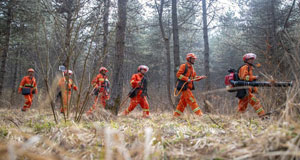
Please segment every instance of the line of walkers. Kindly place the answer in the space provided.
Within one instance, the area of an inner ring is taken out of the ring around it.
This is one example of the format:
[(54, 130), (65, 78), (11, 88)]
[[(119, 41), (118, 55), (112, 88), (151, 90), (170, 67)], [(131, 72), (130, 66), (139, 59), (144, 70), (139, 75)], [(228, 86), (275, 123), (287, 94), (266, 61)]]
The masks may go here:
[[(195, 88), (194, 85), (194, 81), (199, 81), (208, 77), (205, 76), (197, 76), (193, 66), (197, 58), (194, 53), (188, 53), (186, 56), (186, 63), (180, 65), (180, 67), (176, 75), (178, 79), (176, 85), (176, 89), (181, 96), (180, 100), (174, 113), (174, 118), (182, 115), (187, 105), (189, 105), (195, 114), (200, 116), (203, 114), (192, 92)], [(149, 117), (149, 104), (147, 101), (147, 80), (144, 75), (150, 70), (146, 65), (140, 65), (138, 68), (137, 73), (132, 75), (130, 82), (132, 89), (128, 96), (130, 97), (130, 104), (128, 108), (124, 110), (123, 115), (128, 115), (139, 103), (143, 111), (143, 117)], [(106, 105), (106, 101), (110, 98), (110, 84), (106, 73), (109, 71), (104, 67), (99, 68), (99, 74), (92, 80), (93, 94), (95, 97), (93, 106), (87, 111), (87, 115), (91, 114), (100, 103), (104, 109)], [(34, 77), (34, 71), (31, 67), (28, 71), (28, 75), (23, 78), (20, 84), (18, 92), (24, 94), (25, 103), (21, 111), (25, 111), (29, 109), (32, 103), (33, 95), (38, 93), (36, 80)], [(63, 76), (58, 83), (62, 100), (61, 113), (66, 112), (67, 106), (71, 98), (71, 90), (77, 90), (77, 87), (70, 77), (74, 73), (70, 70), (66, 70), (63, 72)], [(250, 103), (260, 117), (266, 115), (258, 99), (252, 94), (257, 92), (257, 88), (255, 87), (251, 89), (250, 87), (247, 95), (239, 99), (238, 107), (238, 111), (242, 113), (247, 109), (248, 103)], [(252, 53), (248, 53), (243, 56), (244, 65), (238, 70), (238, 78), (243, 81), (247, 81), (249, 82), (254, 81), (259, 77), (253, 75), (253, 65), (256, 55)]]

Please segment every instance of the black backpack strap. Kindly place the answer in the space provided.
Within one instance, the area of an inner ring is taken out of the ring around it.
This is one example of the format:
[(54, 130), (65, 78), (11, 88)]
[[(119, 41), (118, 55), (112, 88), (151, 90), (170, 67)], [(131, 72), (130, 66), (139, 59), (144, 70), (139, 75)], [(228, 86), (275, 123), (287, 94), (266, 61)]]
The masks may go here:
[(185, 77), (186, 72), (187, 74), (188, 68), (188, 66), (185, 62), (185, 69), (183, 74)]

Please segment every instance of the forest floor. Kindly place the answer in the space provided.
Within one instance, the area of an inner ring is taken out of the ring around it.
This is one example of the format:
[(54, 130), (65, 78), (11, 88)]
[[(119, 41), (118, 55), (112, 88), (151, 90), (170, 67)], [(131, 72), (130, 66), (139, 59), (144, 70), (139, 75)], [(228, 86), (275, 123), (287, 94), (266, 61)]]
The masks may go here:
[(55, 124), (50, 110), (40, 110), (32, 109), (27, 112), (22, 112), (18, 109), (0, 109), (0, 159), (32, 159), (117, 159), (226, 159), (293, 159), (293, 157), (300, 158), (300, 123), (289, 122), (272, 117), (268, 120), (261, 120), (255, 115), (244, 114), (243, 117), (231, 115), (206, 115), (198, 117), (185, 111), (184, 117), (174, 119), (171, 113), (152, 113), (151, 118), (145, 119), (141, 118), (141, 111), (136, 111), (132, 114), (126, 117), (122, 116), (117, 117), (107, 114), (101, 114), (106, 111), (100, 110), (96, 111), (93, 116), (87, 117), (84, 115), (80, 123), (74, 123), (72, 115), (66, 123), (65, 123), (61, 114), (59, 116), (59, 124)]

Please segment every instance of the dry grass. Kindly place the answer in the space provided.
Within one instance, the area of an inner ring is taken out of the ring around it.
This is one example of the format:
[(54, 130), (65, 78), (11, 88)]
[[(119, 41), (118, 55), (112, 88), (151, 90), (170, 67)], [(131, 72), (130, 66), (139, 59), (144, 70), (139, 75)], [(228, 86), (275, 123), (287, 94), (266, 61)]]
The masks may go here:
[(80, 124), (69, 121), (65, 124), (61, 116), (59, 125), (55, 125), (52, 115), (45, 111), (32, 109), (29, 112), (23, 113), (18, 110), (10, 110), (2, 109), (0, 111), (1, 117), (0, 140), (0, 159), (9, 159), (23, 158), (39, 160), (44, 159), (152, 159), (243, 159), (261, 159), (265, 158), (274, 159), (293, 159), (293, 157), (300, 158), (299, 145), (300, 147), (300, 124), (291, 122), (277, 122), (274, 118), (263, 122), (254, 115), (244, 114), (242, 118), (238, 116), (206, 115), (202, 117), (197, 117), (186, 112), (185, 116), (177, 119), (173, 119), (171, 113), (155, 113), (148, 119), (141, 118), (141, 113), (136, 112), (127, 117), (115, 117), (104, 111), (96, 111), (94, 116), (88, 117), (84, 116)]

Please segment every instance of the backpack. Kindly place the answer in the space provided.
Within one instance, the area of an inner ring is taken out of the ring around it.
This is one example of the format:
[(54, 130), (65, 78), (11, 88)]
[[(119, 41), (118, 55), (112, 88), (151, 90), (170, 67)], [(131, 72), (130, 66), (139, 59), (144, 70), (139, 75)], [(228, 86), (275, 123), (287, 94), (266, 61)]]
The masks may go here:
[[(240, 68), (241, 68), (247, 64), (244, 64), (237, 69), (238, 70), (230, 68), (229, 71), (228, 69), (229, 74), (225, 76), (225, 81), (224, 81), (226, 88), (228, 92), (234, 92), (238, 91), (238, 89), (234, 89), (234, 86), (233, 86), (231, 81), (241, 81), (241, 80), (238, 75), (239, 73)], [(249, 66), (248, 69), (249, 71)]]

